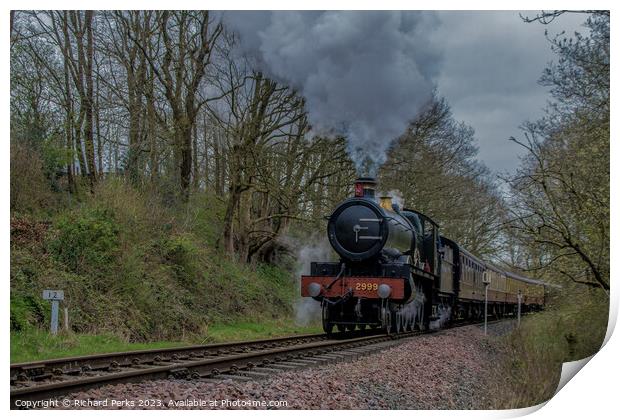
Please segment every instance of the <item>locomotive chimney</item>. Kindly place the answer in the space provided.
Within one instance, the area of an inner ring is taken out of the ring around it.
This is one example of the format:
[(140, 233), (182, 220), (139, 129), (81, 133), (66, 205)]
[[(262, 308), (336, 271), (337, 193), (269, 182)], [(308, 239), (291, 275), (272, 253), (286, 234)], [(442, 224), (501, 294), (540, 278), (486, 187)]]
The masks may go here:
[(375, 199), (375, 188), (377, 183), (374, 178), (368, 177), (362, 177), (355, 180), (355, 197), (362, 197), (371, 199)]

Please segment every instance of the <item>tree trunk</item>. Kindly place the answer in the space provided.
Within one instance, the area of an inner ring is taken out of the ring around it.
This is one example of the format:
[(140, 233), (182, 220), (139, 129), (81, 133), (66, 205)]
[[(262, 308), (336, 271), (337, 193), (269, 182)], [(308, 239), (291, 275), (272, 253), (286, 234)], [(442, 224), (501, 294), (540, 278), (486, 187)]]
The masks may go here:
[(214, 133), (213, 138), (213, 144), (214, 166), (214, 188), (217, 195), (222, 196), (224, 191), (221, 170), (221, 154), (219, 140), (219, 133)]
[(223, 223), (223, 249), (229, 256), (233, 256), (235, 250), (233, 232), (233, 225), (234, 215), (239, 203), (241, 192), (239, 188), (231, 182), (231, 186)]
[(98, 167), (99, 175), (103, 175), (104, 171), (103, 162), (103, 146), (101, 136), (100, 117), (99, 94), (99, 78), (97, 78), (96, 88), (97, 92), (96, 96), (95, 109), (94, 113), (95, 117), (95, 125), (97, 145), (97, 151)]
[(87, 38), (86, 57), (84, 61), (85, 68), (86, 88), (86, 97), (84, 98), (85, 114), (85, 127), (84, 132), (85, 136), (86, 156), (90, 186), (92, 191), (96, 182), (96, 174), (95, 157), (93, 123), (93, 98), (94, 94), (93, 83), (93, 65), (94, 55), (92, 26), (93, 14), (92, 9), (85, 11), (85, 29)]
[(194, 123), (193, 125), (192, 146), (193, 151), (192, 152), (192, 185), (195, 191), (199, 186), (199, 173), (198, 150), (198, 129), (197, 131), (198, 124)]

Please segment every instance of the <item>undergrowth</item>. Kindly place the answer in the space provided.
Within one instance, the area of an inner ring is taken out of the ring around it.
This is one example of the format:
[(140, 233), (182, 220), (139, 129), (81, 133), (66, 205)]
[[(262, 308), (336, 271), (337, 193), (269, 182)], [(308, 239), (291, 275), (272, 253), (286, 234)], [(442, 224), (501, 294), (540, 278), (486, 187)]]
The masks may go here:
[(221, 254), (216, 247), (221, 222), (222, 204), (216, 196), (196, 193), (187, 206), (168, 207), (158, 195), (141, 192), (120, 180), (111, 179), (100, 183), (93, 195), (87, 195), (54, 213), (43, 216), (13, 213), (11, 220), (11, 332), (17, 334), (48, 329), (50, 303), (41, 299), (43, 289), (61, 289), (66, 292), (60, 310), (68, 309), (70, 330), (77, 334), (110, 335), (129, 342), (202, 340), (212, 326), (250, 320), (255, 322), (291, 317), (295, 295), (295, 281), (290, 273), (274, 266), (240, 264)]
[(560, 379), (562, 363), (582, 359), (593, 355), (600, 349), (606, 332), (609, 302), (608, 296), (601, 290), (576, 287), (563, 292), (548, 303), (546, 310), (523, 317), (520, 327), (501, 339), (506, 352), (503, 365), (497, 366), (497, 375), (505, 380), (506, 389), (493, 393), (495, 399), (494, 408), (518, 408), (536, 405), (548, 400), (553, 396)]

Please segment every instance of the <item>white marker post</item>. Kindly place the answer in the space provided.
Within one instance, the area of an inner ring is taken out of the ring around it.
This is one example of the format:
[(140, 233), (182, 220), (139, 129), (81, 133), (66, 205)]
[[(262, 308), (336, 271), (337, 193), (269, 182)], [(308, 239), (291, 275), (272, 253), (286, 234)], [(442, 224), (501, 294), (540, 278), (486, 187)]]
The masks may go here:
[(490, 283), (489, 277), (487, 272), (486, 270), (483, 274), (483, 282), (485, 286), (485, 296), (484, 317), (484, 331), (485, 337), (487, 334), (487, 328), (488, 306), (488, 290)]
[(52, 305), (51, 312), (51, 334), (56, 335), (58, 331), (59, 302), (64, 300), (64, 291), (60, 290), (43, 290), (43, 300), (50, 300)]

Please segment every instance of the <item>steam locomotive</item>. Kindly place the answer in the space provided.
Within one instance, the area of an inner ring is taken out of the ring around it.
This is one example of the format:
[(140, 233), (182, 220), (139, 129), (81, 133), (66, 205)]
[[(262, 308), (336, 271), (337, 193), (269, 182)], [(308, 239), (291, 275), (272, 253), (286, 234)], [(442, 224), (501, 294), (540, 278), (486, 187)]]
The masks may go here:
[(484, 312), (485, 295), (487, 297), (489, 314), (497, 316), (516, 312), (519, 306), (523, 312), (542, 308), (545, 300), (545, 283), (505, 271), (479, 259), (451, 240), (439, 234), (439, 226), (429, 217), (417, 211), (400, 207), (387, 196), (375, 198), (376, 181), (372, 178), (360, 178), (355, 181), (355, 194), (338, 205), (328, 219), (327, 232), (330, 245), (340, 257), (339, 261), (311, 262), (310, 274), (301, 276), (301, 295), (319, 301), (321, 305), (323, 329), (330, 335), (335, 327), (341, 332), (368, 328), (380, 328), (388, 333), (440, 327), (455, 320), (480, 318)]

